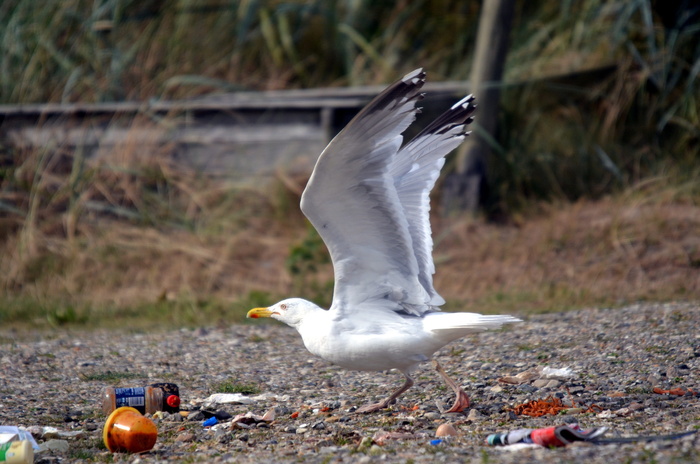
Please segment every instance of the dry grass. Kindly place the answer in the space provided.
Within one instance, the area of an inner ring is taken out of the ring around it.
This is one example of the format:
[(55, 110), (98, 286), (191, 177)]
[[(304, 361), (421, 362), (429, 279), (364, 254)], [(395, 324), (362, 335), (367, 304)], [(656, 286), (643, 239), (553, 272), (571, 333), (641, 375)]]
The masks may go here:
[[(309, 229), (297, 208), (302, 179), (285, 176), (265, 187), (250, 189), (203, 177), (175, 164), (154, 147), (146, 162), (126, 155), (87, 160), (74, 159), (65, 151), (27, 153), (11, 176), (6, 176), (0, 201), (15, 212), (2, 220), (0, 283), (4, 296), (0, 304), (0, 315), (6, 323), (88, 323), (108, 326), (120, 317), (147, 325), (155, 319), (174, 325), (197, 325), (240, 320), (248, 304), (264, 304), (280, 296), (294, 294), (328, 303), (333, 270), (318, 250), (318, 239)], [(695, 185), (675, 185), (658, 178), (624, 194), (571, 204), (540, 205), (537, 211), (522, 213), (507, 224), (496, 224), (477, 219), (454, 220), (435, 217), (437, 288), (449, 302), (447, 308), (493, 312), (546, 311), (594, 305), (614, 305), (637, 300), (700, 299), (700, 209)], [(290, 255), (296, 256), (297, 273), (291, 272)], [(75, 172), (79, 163), (83, 163), (77, 181)]]
[(437, 246), (436, 259), (440, 262), (436, 283), (448, 299), (456, 301), (451, 307), (466, 307), (471, 309), (541, 311), (596, 305), (619, 305), (630, 301), (696, 299), (700, 296), (700, 206), (690, 202), (654, 201), (651, 196), (629, 194), (592, 201), (547, 206), (538, 214), (509, 225), (497, 225), (474, 221), (462, 221), (442, 231), (444, 238)]
[[(542, 199), (601, 198), (597, 200), (541, 206), (501, 226), (477, 220), (435, 219), (437, 287), (449, 301), (448, 308), (493, 311), (546, 310), (648, 299), (699, 299), (698, 188), (698, 27), (660, 24), (652, 1), (590, 1), (567, 4), (526, 2), (518, 5), (506, 72), (509, 81), (617, 63), (616, 72), (603, 82), (544, 83), (506, 89), (491, 171), (495, 202), (510, 215)], [(300, 180), (281, 176), (277, 184), (255, 190), (208, 179), (172, 162), (169, 147), (142, 140), (133, 132), (108, 154), (89, 160), (67, 147), (12, 151), (0, 145), (0, 321), (87, 322), (106, 323), (124, 315), (136, 319), (166, 318), (171, 324), (209, 324), (242, 316), (245, 306), (293, 293), (327, 302), (332, 272), (297, 209)], [(389, 3), (300, 1), (234, 2), (208, 7), (125, 2), (48, 1), (12, 0), (0, 3), (0, 25), (3, 30), (0, 99), (4, 102), (112, 101), (181, 98), (243, 88), (264, 89), (387, 82), (422, 64), (435, 80), (468, 76), (480, 2), (426, 1)], [(686, 173), (649, 179), (672, 168)], [(144, 117), (133, 122), (136, 128), (153, 123)]]

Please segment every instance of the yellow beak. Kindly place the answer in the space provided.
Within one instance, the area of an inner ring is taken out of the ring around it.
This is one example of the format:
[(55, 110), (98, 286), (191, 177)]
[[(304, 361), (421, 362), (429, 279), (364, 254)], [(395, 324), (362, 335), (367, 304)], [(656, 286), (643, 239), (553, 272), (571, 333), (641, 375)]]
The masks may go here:
[(261, 307), (259, 308), (255, 308), (250, 310), (247, 314), (247, 318), (254, 318), (269, 317), (274, 313), (267, 308), (263, 308)]

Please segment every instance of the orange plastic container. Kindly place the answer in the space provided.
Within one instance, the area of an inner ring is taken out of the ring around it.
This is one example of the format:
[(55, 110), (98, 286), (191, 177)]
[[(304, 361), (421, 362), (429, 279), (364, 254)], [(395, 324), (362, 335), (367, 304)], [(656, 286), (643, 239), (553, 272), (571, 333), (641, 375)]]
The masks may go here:
[(111, 413), (106, 422), (103, 431), (103, 440), (110, 452), (121, 452), (138, 453), (148, 451), (153, 448), (157, 440), (157, 428), (153, 421), (142, 415), (137, 409), (130, 407), (120, 407)]

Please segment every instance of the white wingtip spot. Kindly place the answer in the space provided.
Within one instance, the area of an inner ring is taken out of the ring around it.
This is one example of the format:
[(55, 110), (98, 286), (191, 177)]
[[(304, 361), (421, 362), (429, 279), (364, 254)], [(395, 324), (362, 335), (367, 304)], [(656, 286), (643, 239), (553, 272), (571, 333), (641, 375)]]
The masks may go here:
[(419, 68), (413, 71), (412, 71), (404, 76), (402, 79), (403, 82), (412, 82), (410, 83), (415, 84), (418, 82), (422, 80), (421, 75), (423, 72), (423, 68)]
[(473, 102), (474, 98), (472, 94), (470, 94), (465, 97), (456, 103), (451, 107), (451, 109), (455, 109), (461, 106), (466, 108), (467, 104)]

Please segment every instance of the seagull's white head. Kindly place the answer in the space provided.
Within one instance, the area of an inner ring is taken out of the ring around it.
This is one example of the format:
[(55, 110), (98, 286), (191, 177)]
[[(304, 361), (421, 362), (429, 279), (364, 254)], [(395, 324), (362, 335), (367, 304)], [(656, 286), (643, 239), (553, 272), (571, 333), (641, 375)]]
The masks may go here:
[(297, 327), (305, 317), (311, 316), (318, 311), (324, 310), (312, 302), (299, 298), (290, 298), (279, 302), (269, 307), (265, 307), (251, 309), (247, 314), (247, 318), (258, 318), (267, 317), (275, 319), (293, 327)]

